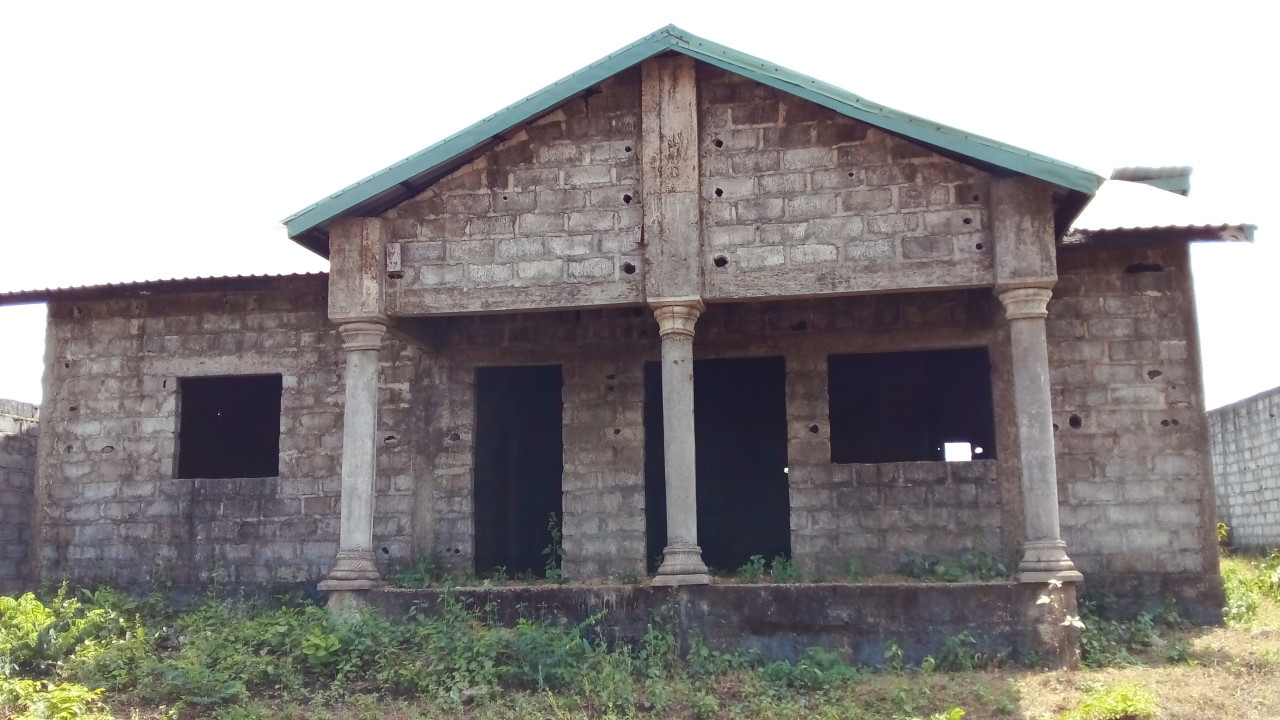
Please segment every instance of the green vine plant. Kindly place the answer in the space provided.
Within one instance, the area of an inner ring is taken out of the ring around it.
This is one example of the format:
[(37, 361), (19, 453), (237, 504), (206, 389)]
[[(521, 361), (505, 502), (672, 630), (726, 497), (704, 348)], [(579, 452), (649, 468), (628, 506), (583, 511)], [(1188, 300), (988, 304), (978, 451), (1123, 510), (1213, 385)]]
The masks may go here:
[(551, 539), (547, 547), (543, 549), (541, 554), (547, 557), (545, 568), (547, 579), (558, 584), (562, 584), (568, 580), (562, 568), (564, 554), (563, 543), (563, 532), (560, 518), (557, 513), (553, 512), (549, 514), (547, 529)]

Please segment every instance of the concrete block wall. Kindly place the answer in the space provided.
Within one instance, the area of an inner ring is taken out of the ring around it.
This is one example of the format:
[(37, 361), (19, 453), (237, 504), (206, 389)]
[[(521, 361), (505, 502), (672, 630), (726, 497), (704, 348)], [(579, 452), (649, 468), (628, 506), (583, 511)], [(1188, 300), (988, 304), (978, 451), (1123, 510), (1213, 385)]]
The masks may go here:
[[(212, 581), (265, 583), (317, 581), (332, 562), (337, 547), (343, 384), (340, 339), (326, 318), (326, 279), (322, 277), (284, 280), (272, 292), (206, 293), (50, 305), (47, 396), (42, 408), (38, 500), (40, 577), (54, 582), (63, 577), (135, 587), (153, 584), (204, 585)], [(179, 377), (267, 373), (282, 375), (279, 477), (263, 479), (199, 480), (174, 479)]]
[(698, 77), (704, 236), (705, 298), (803, 296), (818, 293), (990, 285), (993, 277), (992, 253), (986, 218), (988, 174), (828, 109), (710, 65), (700, 64)]
[(1062, 529), (1070, 554), (1089, 581), (1120, 589), (1141, 586), (1157, 604), (1166, 593), (1186, 597), (1205, 592), (1193, 605), (1212, 613), (1218, 564), (1213, 532), (1215, 517), (1188, 250), (1183, 247), (1065, 248), (1059, 252), (1059, 278), (1047, 317)]
[(39, 428), (37, 406), (12, 400), (0, 399), (0, 593), (15, 593), (31, 588), (33, 579), (30, 570), (30, 543), (33, 532), (34, 494)]
[[(712, 304), (697, 323), (696, 358), (785, 356), (787, 371), (787, 409), (793, 554), (810, 575), (839, 577), (854, 556), (871, 572), (895, 570), (908, 551), (948, 555), (968, 547), (983, 547), (1010, 560), (1021, 537), (1004, 529), (1020, 526), (1018, 476), (1002, 445), (997, 459), (961, 464), (935, 462), (834, 466), (830, 461), (826, 361), (828, 354), (992, 346), (993, 383), (1007, 385), (997, 301), (987, 290), (767, 303)], [(419, 551), (435, 548), (465, 569), (472, 564), (471, 486), (475, 367), (487, 365), (558, 364), (563, 366), (565, 570), (572, 578), (596, 577), (643, 571), (645, 546), (643, 363), (658, 360), (657, 326), (649, 312), (638, 308), (430, 319), (419, 321), (437, 345), (422, 361), (430, 380), (420, 378), (424, 425), (411, 433), (430, 439), (422, 458), (416, 541)], [(996, 393), (998, 418), (1011, 411), (1006, 389)]]
[(1230, 526), (1233, 545), (1258, 549), (1280, 547), (1280, 388), (1276, 388), (1211, 411), (1208, 415), (1213, 473), (1219, 520)]
[(475, 369), (482, 366), (561, 365), (563, 376), (563, 519), (564, 569), (570, 577), (583, 578), (643, 573), (645, 565), (644, 430), (643, 423), (644, 359), (657, 359), (657, 327), (650, 312), (640, 308), (425, 319), (419, 322), (436, 345), (423, 359), (416, 400), (424, 410), (413, 433), (427, 439), (422, 447), (415, 529), (416, 552), (438, 551), (463, 570), (473, 566), (473, 493), (475, 405)]
[(529, 124), (414, 198), (382, 215), (392, 224), (391, 241), (400, 242), (405, 276), (388, 283), (388, 311), (395, 314), (620, 304), (639, 301), (643, 296), (640, 181), (640, 75), (637, 67), (602, 82), (599, 93), (572, 100)]
[(801, 300), (778, 303), (740, 303), (712, 305), (700, 321), (695, 357), (785, 355), (787, 370), (788, 453), (793, 555), (810, 577), (842, 577), (853, 558), (869, 573), (895, 571), (908, 552), (948, 556), (967, 548), (982, 548), (1011, 561), (1021, 536), (1004, 528), (1019, 528), (1021, 496), (1016, 464), (1004, 459), (1016, 457), (1016, 449), (1007, 450), (1007, 437), (998, 437), (997, 459), (965, 463), (921, 462), (870, 464), (831, 463), (827, 358), (833, 354), (989, 347), (997, 426), (1012, 413), (1007, 373), (1007, 339), (999, 319), (999, 304), (988, 290), (978, 290)]

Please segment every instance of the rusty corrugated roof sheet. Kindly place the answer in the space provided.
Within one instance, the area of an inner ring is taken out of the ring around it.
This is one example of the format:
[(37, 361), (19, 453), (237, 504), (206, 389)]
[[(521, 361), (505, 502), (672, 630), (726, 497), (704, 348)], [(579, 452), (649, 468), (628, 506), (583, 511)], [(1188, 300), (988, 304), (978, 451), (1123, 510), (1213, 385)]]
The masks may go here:
[(1175, 225), (1148, 227), (1125, 227), (1098, 229), (1074, 229), (1063, 238), (1060, 244), (1064, 246), (1092, 246), (1145, 243), (1151, 242), (1160, 243), (1203, 241), (1251, 242), (1256, 226), (1248, 224), (1223, 224), (1219, 225)]
[(327, 278), (327, 272), (249, 275), (182, 278), (25, 290), (0, 293), (0, 306), (59, 301), (118, 299), (195, 292), (241, 292), (272, 289), (280, 285), (302, 280)]

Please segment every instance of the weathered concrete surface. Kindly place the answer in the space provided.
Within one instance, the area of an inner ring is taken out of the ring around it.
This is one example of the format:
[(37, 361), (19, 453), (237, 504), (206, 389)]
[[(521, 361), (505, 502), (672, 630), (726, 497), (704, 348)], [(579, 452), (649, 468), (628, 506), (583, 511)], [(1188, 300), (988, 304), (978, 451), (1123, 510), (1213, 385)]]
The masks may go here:
[(356, 217), (338, 221), (330, 230), (329, 252), (332, 271), (329, 275), (328, 315), (335, 322), (360, 322), (364, 321), (385, 322), (385, 296), (387, 223), (379, 218)]
[(377, 470), (379, 385), (380, 376), (379, 355), (387, 326), (372, 322), (349, 322), (340, 326), (345, 361), (341, 474), (339, 547), (334, 566), (321, 586), (322, 591), (368, 590), (379, 578), (373, 541), (373, 527)]
[(1090, 583), (1127, 595), (1144, 588), (1132, 601), (1153, 608), (1168, 594), (1182, 601), (1184, 616), (1201, 621), (1220, 619), (1222, 601), (1215, 534), (1215, 514), (1188, 249), (1185, 245), (1113, 248), (1061, 248), (1058, 255), (1059, 276), (1047, 319), (1062, 530), (1076, 564)]
[(603, 82), (598, 93), (570, 101), (507, 137), (411, 200), (382, 215), (390, 225), (390, 240), (401, 245), (403, 278), (388, 280), (388, 312), (399, 315), (626, 304), (643, 301), (644, 260), (640, 249), (643, 199), (640, 187), (640, 70), (636, 67)]
[(993, 281), (992, 249), (986, 220), (990, 175), (820, 106), (703, 63), (698, 68), (700, 137), (704, 236), (702, 257), (706, 299), (804, 296), (899, 289), (990, 286)]
[(654, 582), (661, 585), (681, 585), (704, 584), (709, 582), (708, 570), (701, 557), (697, 517), (693, 342), (696, 322), (704, 305), (699, 300), (682, 304), (663, 304), (655, 309), (661, 340), (662, 405), (665, 477), (667, 541), (663, 551), (663, 559)]
[(642, 65), (642, 179), (644, 187), (644, 248), (646, 264), (645, 292), (651, 302), (666, 298), (696, 298), (701, 296), (703, 268), (699, 257), (702, 240), (702, 226), (698, 191), (699, 171), (696, 62), (687, 56), (652, 58)]
[(38, 406), (0, 398), (0, 593), (12, 593), (30, 589), (33, 583), (30, 564), (31, 539), (34, 531), (33, 520), (35, 513), (34, 493), (38, 442)]
[[(715, 305), (699, 318), (693, 352), (698, 359), (773, 355), (785, 357), (792, 551), (809, 577), (842, 577), (849, 560), (856, 557), (868, 572), (895, 571), (906, 552), (949, 553), (982, 546), (1012, 565), (1020, 538), (1021, 498), (1016, 452), (1005, 453), (1003, 435), (997, 460), (958, 464), (935, 462), (853, 465), (831, 464), (826, 358), (829, 354), (990, 346), (997, 426), (1012, 413), (1007, 341), (997, 299), (987, 290), (805, 300), (785, 303), (728, 303)], [(422, 409), (400, 433), (402, 445), (419, 437), (416, 538), (420, 553), (435, 547), (465, 570), (472, 564), (472, 488), (475, 368), (484, 365), (560, 364), (564, 369), (564, 569), (574, 579), (642, 572), (645, 564), (643, 364), (660, 361), (658, 329), (650, 312), (639, 308), (423, 319), (414, 325), (435, 347), (407, 395)]]
[[(318, 581), (329, 567), (337, 550), (343, 367), (338, 334), (326, 317), (326, 277), (284, 280), (274, 292), (191, 293), (138, 299), (51, 304), (38, 485), (38, 561), (40, 578), (54, 582), (64, 577), (136, 587), (155, 583), (197, 587), (215, 580), (261, 584)], [(199, 481), (174, 478), (179, 377), (279, 373), (282, 377), (279, 477)], [(376, 518), (381, 544), (403, 549), (409, 542), (410, 528)], [(395, 478), (401, 449), (383, 444), (383, 478)], [(412, 504), (385, 486), (382, 507), (401, 515)], [(402, 373), (394, 361), (404, 348), (390, 342), (384, 356), (393, 380)], [(402, 420), (393, 389), (388, 388), (389, 421)]]
[(1219, 519), (1231, 527), (1232, 542), (1238, 547), (1261, 548), (1280, 547), (1280, 388), (1276, 388), (1208, 412), (1213, 473)]
[[(702, 638), (713, 650), (756, 650), (766, 659), (796, 660), (810, 646), (835, 650), (854, 664), (881, 666), (887, 643), (898, 644), (907, 663), (918, 664), (927, 654), (936, 656), (947, 638), (968, 631), (977, 642), (977, 651), (993, 655), (1007, 651), (1015, 662), (1034, 658), (1047, 667), (1074, 667), (1078, 659), (1078, 640), (1074, 628), (1062, 621), (1077, 612), (1073, 585), (1057, 589), (1037, 583), (976, 583), (972, 584), (847, 585), (843, 584), (774, 585), (723, 585), (668, 588), (645, 586), (532, 586), (488, 589), (458, 588), (447, 593), (475, 609), (486, 609), (497, 622), (510, 626), (523, 616), (572, 625), (604, 612), (598, 626), (604, 638), (637, 645), (650, 623), (665, 624), (676, 632), (681, 648), (687, 650), (692, 637)], [(387, 617), (405, 617), (412, 609), (436, 613), (445, 590), (387, 590), (370, 593), (370, 603)], [(1051, 597), (1051, 603), (1038, 603), (1042, 595)]]

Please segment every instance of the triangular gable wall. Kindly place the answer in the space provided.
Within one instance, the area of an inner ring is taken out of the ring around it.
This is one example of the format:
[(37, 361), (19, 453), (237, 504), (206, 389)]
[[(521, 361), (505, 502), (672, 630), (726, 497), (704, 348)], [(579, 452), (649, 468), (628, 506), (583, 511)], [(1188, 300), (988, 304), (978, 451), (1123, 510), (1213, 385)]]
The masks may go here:
[[(708, 300), (873, 292), (909, 287), (975, 287), (992, 283), (991, 247), (984, 214), (989, 174), (870, 125), (718, 67), (698, 63), (699, 147), (704, 295)], [(645, 302), (640, 132), (639, 69), (630, 69), (603, 82), (595, 95), (574, 99), (523, 127), (410, 200), (384, 212), (393, 241), (400, 243), (403, 276), (388, 286), (388, 311), (401, 315), (633, 304)]]
[(321, 254), (327, 254), (327, 228), (335, 219), (356, 215), (375, 215), (409, 198), (471, 158), (497, 138), (581, 93), (589, 94), (598, 83), (663, 52), (674, 51), (739, 74), (901, 136), (939, 148), (944, 152), (1014, 174), (1025, 174), (1055, 185), (1058, 202), (1057, 224), (1061, 233), (1103, 180), (1087, 170), (875, 104), (839, 88), (702, 39), (670, 25), (569, 76), (458, 133), (299, 212), (284, 220), (290, 237)]

